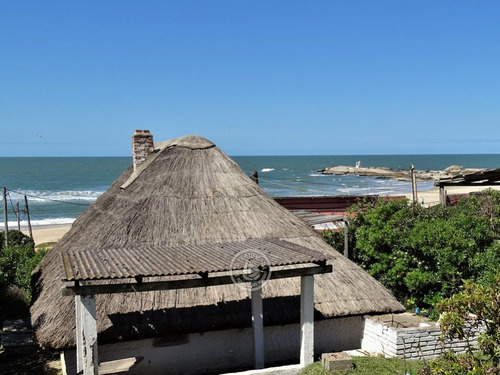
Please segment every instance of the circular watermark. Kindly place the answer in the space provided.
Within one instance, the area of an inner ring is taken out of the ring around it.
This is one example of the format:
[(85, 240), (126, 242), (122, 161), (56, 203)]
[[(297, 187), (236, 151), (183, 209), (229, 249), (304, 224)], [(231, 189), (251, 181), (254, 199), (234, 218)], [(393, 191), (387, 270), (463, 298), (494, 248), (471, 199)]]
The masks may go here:
[(247, 249), (236, 254), (231, 261), (230, 270), (230, 274), (232, 282), (242, 289), (253, 291), (260, 289), (270, 278), (271, 274), (270, 267), (270, 263), (266, 255), (261, 251), (254, 249)]

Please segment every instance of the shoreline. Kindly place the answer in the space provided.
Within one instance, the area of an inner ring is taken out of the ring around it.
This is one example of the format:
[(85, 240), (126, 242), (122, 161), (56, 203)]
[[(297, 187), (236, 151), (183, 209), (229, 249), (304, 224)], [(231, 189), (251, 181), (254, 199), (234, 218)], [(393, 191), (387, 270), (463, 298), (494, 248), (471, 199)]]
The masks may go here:
[[(479, 192), (487, 189), (491, 189), (495, 190), (500, 191), (500, 186), (449, 186), (445, 188), (447, 195), (468, 194), (474, 192)], [(429, 190), (417, 191), (418, 202), (422, 204), (427, 207), (434, 205), (439, 204), (439, 187), (435, 187)], [(401, 194), (391, 194), (387, 196), (404, 196), (412, 201), (413, 197), (412, 191)], [(422, 198), (424, 199), (423, 204), (422, 202)]]
[[(32, 227), (33, 237), (36, 246), (46, 243), (54, 243), (59, 241), (71, 228), (73, 224), (50, 224), (46, 225), (38, 225)], [(25, 234), (29, 236), (29, 228), (21, 226), (21, 231)]]

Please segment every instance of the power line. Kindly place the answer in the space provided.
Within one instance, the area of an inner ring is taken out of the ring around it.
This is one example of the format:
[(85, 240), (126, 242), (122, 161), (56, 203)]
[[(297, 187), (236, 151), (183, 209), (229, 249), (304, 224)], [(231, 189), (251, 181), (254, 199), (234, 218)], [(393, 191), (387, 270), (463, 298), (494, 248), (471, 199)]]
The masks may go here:
[(25, 195), (29, 197), (45, 200), (59, 203), (73, 205), (89, 207), (89, 204), (86, 204), (71, 202), (64, 201), (48, 198), (32, 194), (30, 194), (20, 191), (21, 190), (16, 191), (8, 189), (6, 189), (7, 191), (21, 195)]
[(14, 213), (16, 217), (17, 220), (18, 217), (18, 213), (13, 204), (12, 199), (10, 195), (11, 194), (7, 194), (8, 197), (12, 208), (12, 210)]

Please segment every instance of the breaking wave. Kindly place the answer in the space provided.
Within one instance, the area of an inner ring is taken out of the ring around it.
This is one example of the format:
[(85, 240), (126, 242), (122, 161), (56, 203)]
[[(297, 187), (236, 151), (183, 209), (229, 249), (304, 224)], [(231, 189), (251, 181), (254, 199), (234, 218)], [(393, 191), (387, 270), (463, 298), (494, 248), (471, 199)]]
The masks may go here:
[[(31, 224), (33, 227), (38, 226), (46, 226), (59, 225), (72, 224), (75, 220), (75, 218), (46, 218), (48, 219), (31, 220)], [(12, 221), (8, 220), (9, 230), (17, 229), (17, 221)], [(21, 229), (24, 229), (28, 227), (28, 223), (27, 220), (20, 221)], [(4, 221), (1, 221), (0, 224), (1, 230), (4, 226)]]
[[(19, 191), (19, 197), (25, 194), (27, 195), (30, 202), (47, 202), (51, 200), (62, 201), (79, 201), (92, 202), (96, 200), (105, 191), (58, 191), (36, 190)], [(14, 192), (12, 192), (12, 199), (18, 198)]]

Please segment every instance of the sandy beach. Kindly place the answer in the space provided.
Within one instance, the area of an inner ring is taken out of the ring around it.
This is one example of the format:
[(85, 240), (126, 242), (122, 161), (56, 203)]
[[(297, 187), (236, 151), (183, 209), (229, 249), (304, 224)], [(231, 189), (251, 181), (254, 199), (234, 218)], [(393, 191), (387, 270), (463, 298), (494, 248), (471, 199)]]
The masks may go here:
[[(418, 191), (417, 195), (418, 197), (418, 201), (427, 207), (434, 205), (439, 204), (439, 187), (434, 187), (433, 189), (424, 191)], [(446, 187), (445, 190), (447, 195), (462, 194), (467, 194), (472, 192), (476, 192), (485, 190), (489, 188), (500, 191), (500, 186), (476, 186), (478, 187), (470, 186), (454, 186), (452, 187)], [(411, 191), (401, 195), (406, 196), (409, 200), (413, 199), (412, 193)]]
[[(65, 224), (61, 225), (38, 226), (34, 226), (32, 229), (34, 240), (36, 245), (40, 245), (46, 243), (50, 243), (57, 242), (61, 238), (68, 232), (72, 225), (73, 224)], [(29, 232), (28, 228), (21, 228), (22, 232), (29, 236)]]

